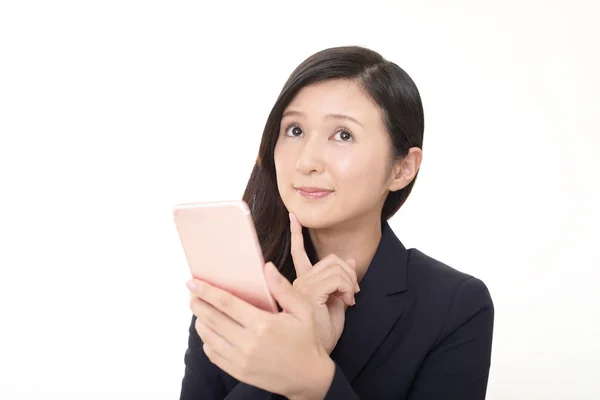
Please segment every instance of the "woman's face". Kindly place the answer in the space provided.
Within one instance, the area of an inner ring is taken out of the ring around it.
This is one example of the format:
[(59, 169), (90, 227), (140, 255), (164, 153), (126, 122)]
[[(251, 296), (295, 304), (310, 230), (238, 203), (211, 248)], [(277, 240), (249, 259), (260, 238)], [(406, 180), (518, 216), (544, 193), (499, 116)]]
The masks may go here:
[(368, 215), (379, 216), (387, 194), (394, 183), (394, 176), (397, 172), (392, 163), (390, 142), (383, 120), (381, 110), (365, 92), (355, 82), (348, 80), (330, 80), (303, 87), (284, 111), (274, 155), (278, 188), (282, 199), (288, 210), (294, 212), (303, 225), (313, 229), (330, 227)]

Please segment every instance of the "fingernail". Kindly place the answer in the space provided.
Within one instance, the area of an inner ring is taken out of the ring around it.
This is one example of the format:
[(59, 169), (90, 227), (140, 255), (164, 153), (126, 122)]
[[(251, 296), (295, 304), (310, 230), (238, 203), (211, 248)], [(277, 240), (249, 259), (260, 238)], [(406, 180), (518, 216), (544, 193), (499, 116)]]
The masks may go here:
[(272, 275), (273, 278), (279, 281), (281, 278), (279, 272), (275, 266), (272, 262), (268, 262), (267, 265), (267, 269), (269, 269), (268, 273)]
[(356, 288), (356, 293), (360, 292), (360, 288), (357, 283)]
[(194, 280), (191, 280), (186, 283), (187, 288), (192, 291), (196, 289), (196, 284), (192, 281)]

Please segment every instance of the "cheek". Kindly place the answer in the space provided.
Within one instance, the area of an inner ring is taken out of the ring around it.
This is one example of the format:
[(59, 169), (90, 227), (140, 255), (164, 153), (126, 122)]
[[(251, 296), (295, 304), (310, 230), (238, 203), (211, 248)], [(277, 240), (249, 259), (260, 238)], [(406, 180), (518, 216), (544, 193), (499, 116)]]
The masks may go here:
[(293, 168), (293, 158), (289, 148), (286, 148), (286, 146), (278, 143), (275, 148), (274, 153), (274, 158), (276, 177), (279, 186), (290, 179), (290, 172)]
[(285, 160), (283, 148), (283, 146), (278, 142), (275, 146), (275, 150), (273, 153), (273, 158), (275, 161), (275, 166), (278, 168), (282, 166), (282, 161)]
[(283, 147), (278, 142), (275, 147), (274, 152), (274, 160), (277, 177), (280, 173), (285, 167), (285, 156)]
[(370, 189), (380, 184), (385, 173), (385, 166), (383, 162), (383, 157), (371, 157), (371, 153), (357, 152), (357, 154), (348, 154), (341, 157), (334, 163), (335, 169), (334, 173), (337, 178), (339, 184), (343, 185), (345, 189), (367, 188)]

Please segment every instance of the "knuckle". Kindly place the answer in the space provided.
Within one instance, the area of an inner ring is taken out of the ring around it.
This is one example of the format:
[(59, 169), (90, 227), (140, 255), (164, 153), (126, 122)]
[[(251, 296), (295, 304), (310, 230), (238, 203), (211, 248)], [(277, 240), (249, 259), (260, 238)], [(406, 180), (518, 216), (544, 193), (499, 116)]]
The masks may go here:
[(324, 261), (326, 260), (328, 263), (335, 262), (337, 257), (335, 254), (329, 254), (329, 255), (325, 257)]
[(309, 289), (309, 286), (305, 280), (300, 280), (296, 282), (295, 281), (295, 285), (293, 285), (293, 289), (302, 294), (306, 294)]
[[(201, 322), (200, 323), (205, 325), (209, 327), (214, 327), (215, 325), (215, 321), (213, 316), (209, 314), (205, 315), (204, 315)], [(197, 324), (198, 324), (200, 320), (197, 320)]]
[(257, 346), (256, 342), (253, 340), (249, 340), (241, 349), (242, 356), (241, 363), (240, 367), (244, 370), (247, 370), (250, 365), (250, 361), (255, 353)]
[(227, 309), (229, 308), (231, 304), (231, 300), (229, 296), (225, 295), (219, 295), (217, 299), (217, 301), (219, 305), (222, 309)]
[(209, 288), (202, 282), (200, 282), (199, 286), (198, 284), (195, 290), (195, 294), (200, 297), (204, 297), (208, 295), (209, 293)]
[(270, 329), (268, 322), (264, 320), (260, 320), (255, 323), (254, 328), (255, 334), (260, 337), (267, 335)]
[(251, 370), (252, 364), (249, 357), (248, 357), (244, 355), (243, 356), (239, 362), (239, 369), (240, 373), (244, 376), (248, 376), (249, 375)]
[(301, 293), (305, 293), (306, 291), (306, 284), (305, 279), (302, 279), (302, 277), (295, 280), (292, 285), (293, 288)]
[(195, 328), (196, 328), (196, 332), (200, 338), (202, 342), (206, 342), (210, 340), (210, 332), (202, 323), (198, 322), (197, 321)]
[(204, 343), (202, 347), (205, 354), (209, 359), (209, 360), (214, 361), (213, 357), (213, 353), (211, 347)]
[(198, 317), (202, 311), (201, 305), (201, 301), (198, 298), (194, 297), (190, 299), (189, 305), (192, 312), (196, 317)]
[(355, 270), (351, 268), (347, 268), (346, 270), (346, 274), (352, 279), (356, 278), (356, 274)]

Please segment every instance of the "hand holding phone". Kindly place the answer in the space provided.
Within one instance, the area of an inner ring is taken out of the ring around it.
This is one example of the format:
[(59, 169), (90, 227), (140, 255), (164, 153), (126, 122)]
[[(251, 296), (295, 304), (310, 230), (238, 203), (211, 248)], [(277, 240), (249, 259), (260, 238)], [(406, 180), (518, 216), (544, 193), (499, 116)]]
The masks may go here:
[(174, 209), (174, 220), (192, 276), (227, 291), (257, 307), (270, 312), (278, 312), (277, 305), (268, 288), (264, 273), (265, 263), (249, 208), (244, 201), (228, 201), (224, 202), (196, 203), (179, 204)]

